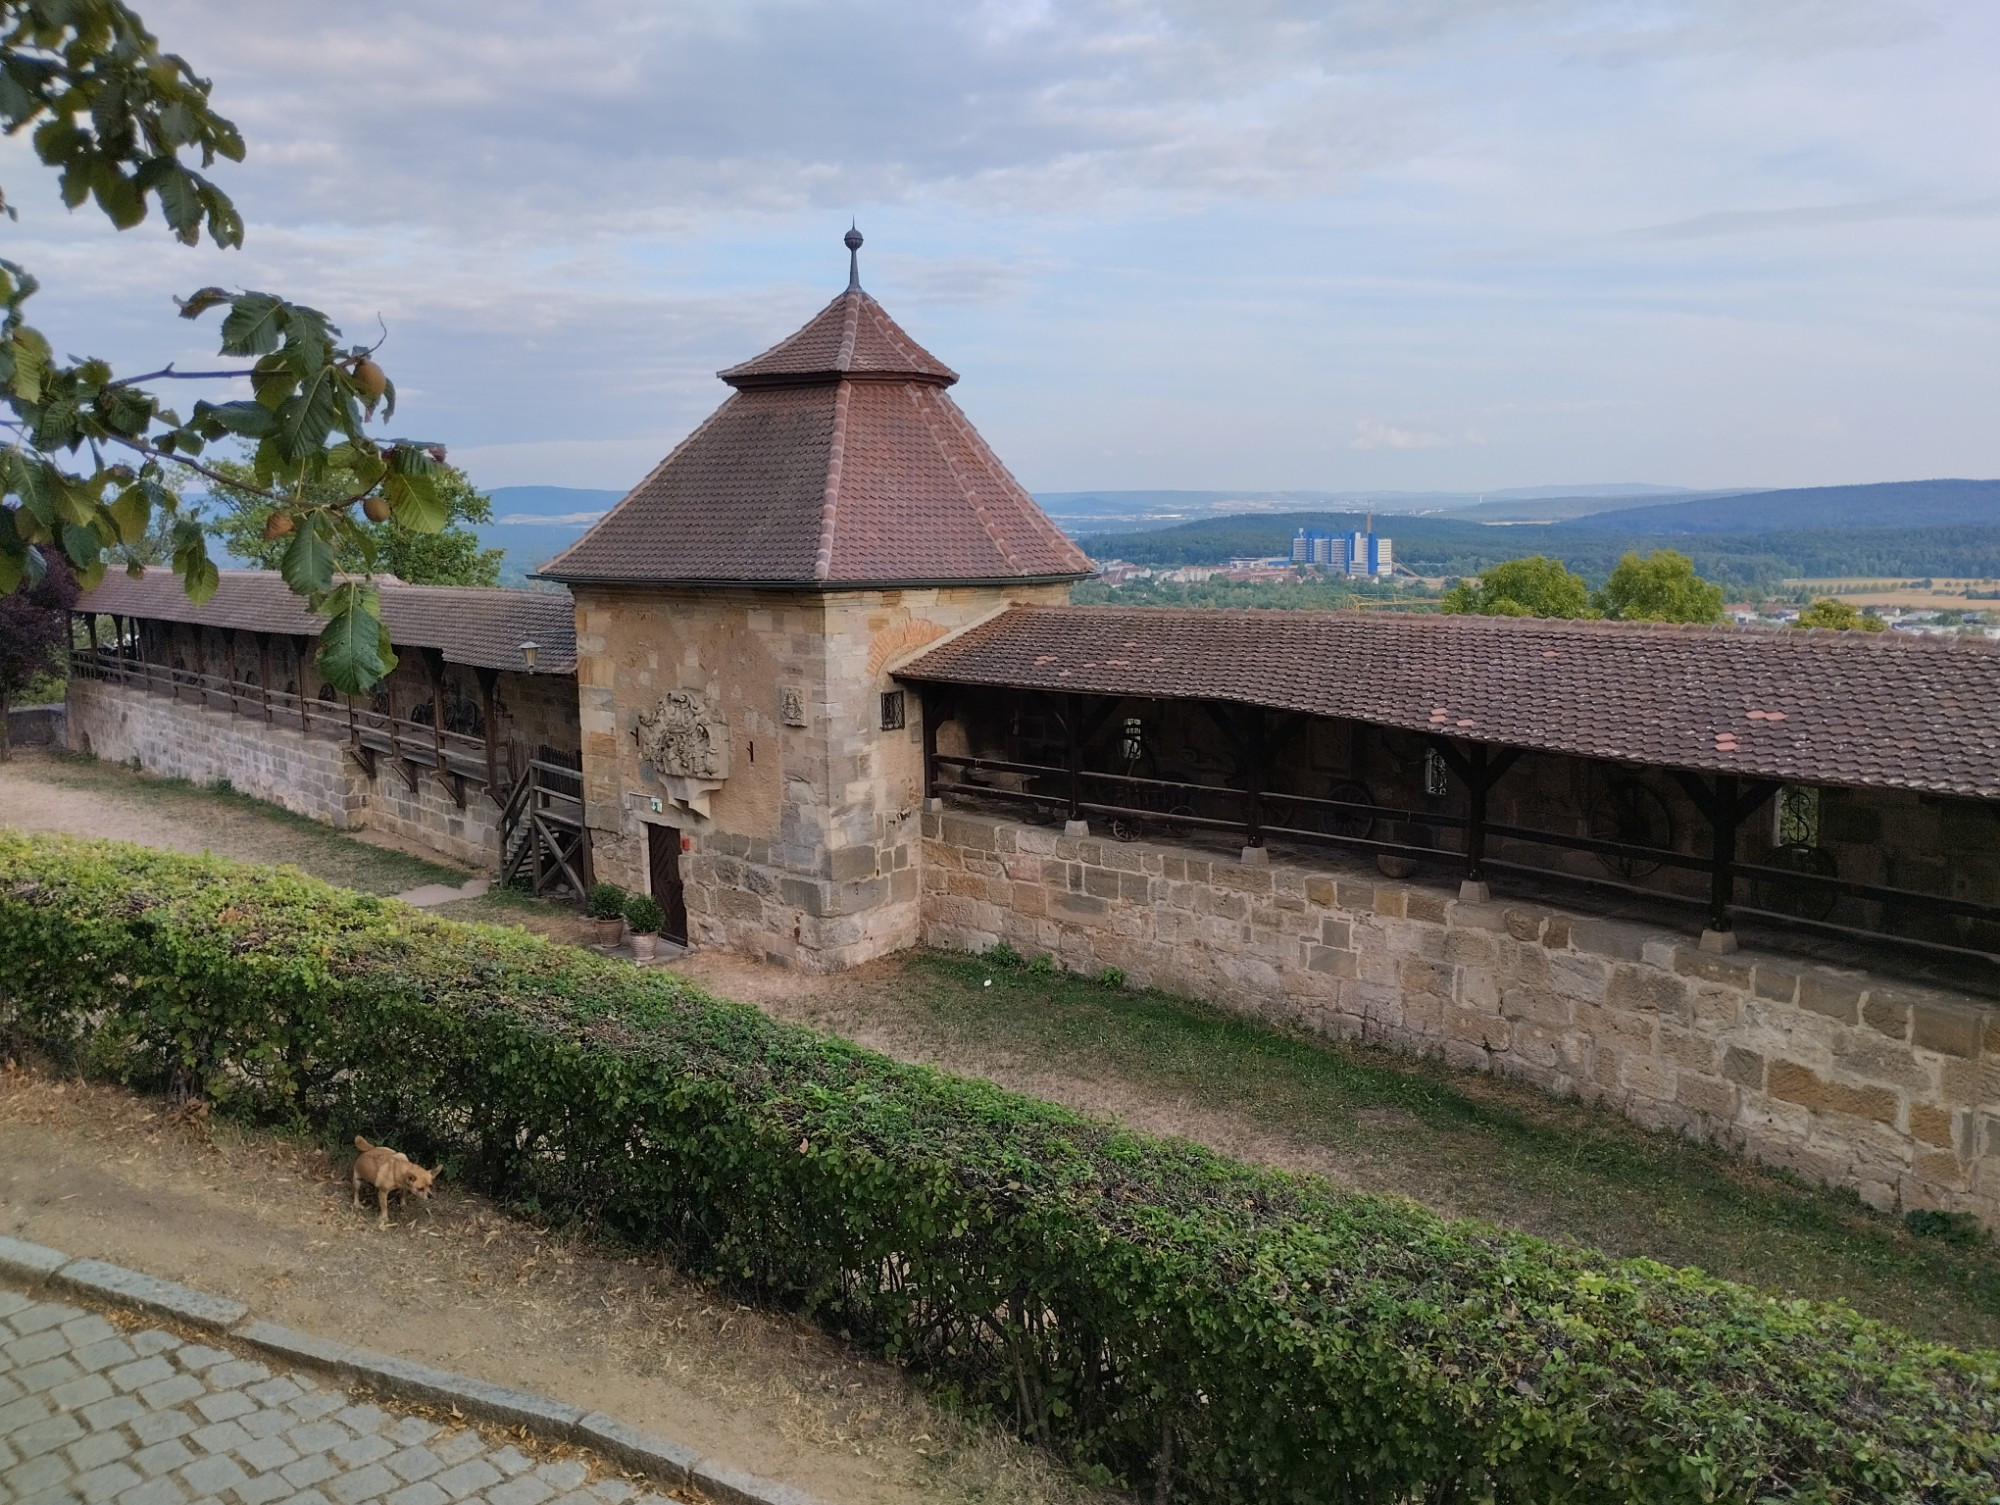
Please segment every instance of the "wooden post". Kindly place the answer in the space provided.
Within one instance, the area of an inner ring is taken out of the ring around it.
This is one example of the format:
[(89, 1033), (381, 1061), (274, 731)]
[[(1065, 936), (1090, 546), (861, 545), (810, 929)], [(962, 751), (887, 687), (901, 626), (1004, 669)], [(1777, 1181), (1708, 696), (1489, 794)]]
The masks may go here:
[(309, 692), (308, 681), (308, 655), (307, 646), (311, 639), (294, 635), (291, 640), (293, 644), (297, 668), (296, 680), (302, 733), (310, 733), (309, 706), (313, 697)]
[(1081, 784), (1083, 745), (1082, 732), (1083, 696), (1073, 693), (1066, 697), (1064, 719), (1067, 747), (1068, 793), (1068, 820), (1073, 823), (1081, 821)]
[(1464, 753), (1444, 738), (1432, 737), (1428, 744), (1468, 789), (1468, 813), (1465, 831), (1465, 873), (1461, 886), (1461, 899), (1483, 903), (1490, 897), (1483, 870), (1489, 792), (1521, 755), (1520, 748), (1494, 749), (1483, 743), (1470, 743)]
[(446, 766), (442, 740), (444, 712), (444, 687), (442, 650), (434, 649), (423, 650), (432, 690), (432, 722), (434, 765), (441, 773)]
[(1487, 797), (1489, 783), (1487, 775), (1488, 757), (1485, 744), (1475, 743), (1469, 749), (1468, 763), (1471, 776), (1468, 781), (1469, 803), (1465, 842), (1466, 868), (1464, 882), (1468, 884), (1484, 884), (1483, 866)]
[(270, 683), (272, 675), (269, 633), (257, 632), (259, 662), (260, 690), (263, 718), (268, 725), (273, 721), (273, 713), (270, 698)]
[(482, 717), (488, 792), (496, 798), (500, 783), (497, 761), (496, 739), (497, 727), (497, 688), (498, 670), (485, 667), (476, 667), (475, 674), (482, 695)]
[(1261, 708), (1250, 709), (1245, 718), (1244, 738), (1246, 785), (1245, 813), (1246, 848), (1261, 849), (1264, 844), (1263, 787), (1267, 774), (1266, 718)]
[(936, 798), (939, 785), (936, 760), (938, 753), (938, 725), (943, 716), (947, 692), (942, 686), (930, 685), (920, 690), (918, 696), (918, 712), (921, 718), (923, 746), (923, 789), (926, 800)]

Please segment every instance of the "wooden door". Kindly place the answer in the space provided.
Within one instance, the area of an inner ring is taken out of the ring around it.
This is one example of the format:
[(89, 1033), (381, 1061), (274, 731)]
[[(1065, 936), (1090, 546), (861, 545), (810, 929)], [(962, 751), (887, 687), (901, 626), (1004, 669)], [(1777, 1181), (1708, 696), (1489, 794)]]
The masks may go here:
[(668, 939), (683, 945), (687, 944), (687, 919), (681, 869), (681, 834), (677, 828), (648, 824), (648, 853), (652, 895), (667, 916), (661, 933)]

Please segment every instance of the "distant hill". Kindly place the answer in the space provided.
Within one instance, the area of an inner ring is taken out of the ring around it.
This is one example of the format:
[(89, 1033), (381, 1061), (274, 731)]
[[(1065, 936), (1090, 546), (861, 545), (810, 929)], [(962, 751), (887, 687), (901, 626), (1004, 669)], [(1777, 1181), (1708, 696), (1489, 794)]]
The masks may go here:
[(1651, 534), (1727, 534), (1813, 528), (1926, 528), (2000, 525), (2000, 480), (1933, 479), (1929, 480), (1740, 493), (1611, 510), (1596, 510), (1576, 525), (1586, 529)]
[[(1493, 526), (1448, 515), (1377, 518), (1377, 529), (1393, 538), (1397, 562), (1430, 577), (1474, 574), (1503, 560), (1541, 552), (1560, 559), (1595, 583), (1601, 582), (1624, 551), (1673, 547), (1692, 555), (1700, 572), (1734, 589), (1768, 587), (1785, 578), (1857, 575), (1903, 578), (1934, 576), (2000, 578), (2000, 519), (1986, 526), (1825, 528), (1817, 527), (1701, 534), (1616, 530), (1600, 526), (1602, 515), (1545, 525)], [(1288, 553), (1291, 536), (1300, 527), (1336, 532), (1360, 527), (1362, 515), (1349, 512), (1299, 513), (1207, 519), (1153, 531), (1098, 534), (1079, 541), (1095, 559), (1117, 558), (1158, 567)]]
[(507, 556), (502, 566), (502, 584), (529, 585), (528, 574), (576, 541), (590, 525), (625, 495), (620, 491), (542, 486), (515, 486), (490, 489), (494, 522), (476, 529), (484, 547), (502, 549)]
[(1303, 510), (1353, 510), (1381, 515), (1484, 512), (1497, 520), (1538, 520), (1631, 506), (1635, 500), (1704, 495), (1681, 488), (1627, 482), (1596, 485), (1527, 487), (1494, 492), (1122, 490), (1035, 493), (1036, 501), (1070, 534), (1126, 531), (1219, 517), (1288, 514)]

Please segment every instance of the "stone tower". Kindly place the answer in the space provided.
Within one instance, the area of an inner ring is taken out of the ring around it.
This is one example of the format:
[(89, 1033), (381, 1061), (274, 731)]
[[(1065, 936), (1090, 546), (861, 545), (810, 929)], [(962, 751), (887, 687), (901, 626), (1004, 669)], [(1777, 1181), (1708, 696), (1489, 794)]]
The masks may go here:
[(919, 703), (899, 691), (888, 670), (910, 651), (1015, 603), (1060, 603), (1092, 566), (1009, 474), (946, 392), (958, 376), (916, 343), (858, 283), (859, 233), (849, 231), (849, 286), (800, 330), (754, 359), (718, 373), (733, 393), (583, 538), (542, 570), (575, 594), (586, 810), (598, 876), (660, 897), (672, 920), (683, 901), (687, 938), (814, 971), (832, 971), (915, 943), (918, 930), (922, 734)]

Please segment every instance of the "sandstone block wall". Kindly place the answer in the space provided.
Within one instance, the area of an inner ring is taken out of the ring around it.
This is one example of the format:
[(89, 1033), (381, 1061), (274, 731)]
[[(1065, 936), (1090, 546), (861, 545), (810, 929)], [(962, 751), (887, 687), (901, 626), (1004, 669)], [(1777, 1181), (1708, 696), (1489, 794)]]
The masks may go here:
[(1027, 954), (1051, 953), (1075, 971), (1120, 967), (1134, 983), (1185, 993), (1276, 1022), (1428, 1054), (1614, 1106), (1640, 1123), (1730, 1145), (1817, 1182), (1852, 1189), (1871, 1205), (1965, 1210), (2000, 1228), (2000, 1008), (1968, 997), (1766, 954), (1709, 955), (1680, 935), (1530, 905), (1462, 903), (1447, 890), (1278, 863), (1258, 868), (1187, 848), (1072, 837), (979, 814), (924, 814), (923, 931), (927, 944), (978, 950), (1003, 940)]
[(107, 761), (135, 763), (147, 773), (210, 783), (223, 779), (242, 792), (343, 830), (364, 825), (368, 801), (367, 781), (346, 754), (344, 741), (209, 709), (135, 687), (73, 678), (68, 690), (68, 746)]
[[(576, 595), (584, 785), (596, 876), (639, 890), (648, 888), (647, 826), (668, 825), (690, 844), (680, 859), (691, 940), (814, 972), (834, 971), (915, 944), (921, 924), (917, 862), (923, 771), (920, 697), (906, 690), (904, 727), (883, 729), (881, 696), (899, 688), (892, 671), (897, 659), (1012, 602), (1066, 598), (1067, 586), (976, 587), (842, 592), (577, 586)], [(673, 690), (698, 691), (721, 711), (732, 747), (729, 774), (705, 798), (706, 811), (679, 804), (639, 755), (637, 720)]]
[(371, 782), (347, 753), (344, 728), (336, 733), (330, 712), (328, 733), (302, 733), (296, 725), (230, 714), (131, 686), (72, 679), (68, 703), (69, 746), (108, 761), (133, 762), (150, 774), (184, 777), (200, 784), (225, 779), (237, 790), (343, 830), (370, 827), (391, 831), (442, 857), (476, 868), (493, 869), (499, 859), (498, 808), (478, 784), (467, 781), (467, 808), (462, 812), (430, 772), (421, 775), (414, 795), (386, 758), (378, 761), (378, 777)]

